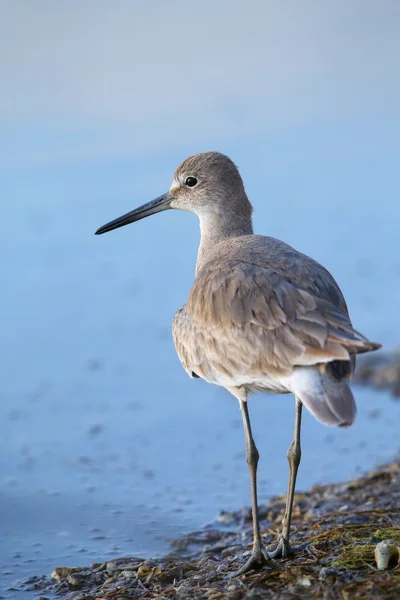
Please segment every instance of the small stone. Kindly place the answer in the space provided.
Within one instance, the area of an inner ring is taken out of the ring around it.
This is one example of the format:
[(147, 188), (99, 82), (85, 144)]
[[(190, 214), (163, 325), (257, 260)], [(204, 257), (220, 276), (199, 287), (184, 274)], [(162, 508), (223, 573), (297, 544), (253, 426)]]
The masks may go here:
[(391, 539), (379, 542), (375, 548), (375, 558), (378, 570), (384, 570), (394, 568), (399, 562), (400, 557), (399, 546), (396, 541)]
[(144, 565), (142, 565), (138, 568), (137, 573), (137, 577), (141, 580), (143, 580), (147, 578), (151, 573), (152, 572), (152, 568), (148, 566)]
[(328, 567), (322, 567), (320, 571), (320, 576), (321, 580), (325, 580), (330, 577), (341, 577), (343, 573), (339, 570), (334, 568)]
[(312, 583), (310, 579), (307, 577), (302, 577), (297, 580), (297, 584), (302, 586), (305, 587), (311, 587)]
[(67, 583), (73, 587), (78, 587), (81, 585), (81, 581), (78, 578), (71, 574), (69, 574), (66, 579)]
[(243, 584), (240, 579), (239, 581), (238, 579), (232, 581), (227, 588), (228, 591), (235, 591), (243, 588)]
[(119, 577), (126, 578), (136, 578), (136, 573), (135, 571), (125, 570), (120, 573)]
[(223, 511), (221, 511), (221, 512), (217, 519), (221, 524), (225, 524), (226, 525), (231, 524), (235, 522), (235, 517), (234, 513)]
[(64, 567), (58, 567), (54, 569), (51, 575), (51, 578), (57, 580), (55, 581), (61, 582), (65, 580), (73, 571), (71, 568), (63, 566)]
[(233, 545), (235, 546), (231, 546), (221, 551), (221, 556), (226, 557), (238, 554), (241, 550), (242, 547), (239, 545)]

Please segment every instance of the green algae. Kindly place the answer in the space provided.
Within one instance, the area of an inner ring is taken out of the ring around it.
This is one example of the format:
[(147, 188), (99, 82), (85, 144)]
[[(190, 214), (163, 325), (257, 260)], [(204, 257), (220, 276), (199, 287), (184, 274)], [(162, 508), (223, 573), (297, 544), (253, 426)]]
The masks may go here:
[[(333, 567), (339, 569), (359, 569), (363, 567), (375, 568), (375, 558), (374, 553), (376, 545), (380, 542), (387, 539), (392, 539), (400, 544), (400, 527), (394, 526), (381, 529), (376, 529), (370, 525), (358, 528), (353, 534), (347, 533), (343, 536), (343, 545), (340, 547), (338, 556), (332, 562)], [(332, 536), (335, 530), (331, 530)], [(370, 529), (374, 529), (372, 533)]]

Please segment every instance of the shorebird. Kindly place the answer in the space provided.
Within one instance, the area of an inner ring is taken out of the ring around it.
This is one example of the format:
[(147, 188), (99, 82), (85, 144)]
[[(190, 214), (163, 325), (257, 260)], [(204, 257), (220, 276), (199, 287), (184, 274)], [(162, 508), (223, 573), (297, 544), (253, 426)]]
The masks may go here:
[[(199, 217), (201, 234), (194, 281), (187, 303), (175, 313), (172, 328), (174, 343), (181, 362), (188, 375), (224, 387), (236, 397), (239, 402), (243, 421), (246, 445), (246, 456), (250, 474), (253, 529), (253, 547), (250, 559), (232, 576), (239, 576), (252, 569), (275, 565), (274, 558), (286, 558), (300, 548), (291, 547), (289, 539), (295, 484), (301, 457), (300, 433), (303, 404), (321, 423), (332, 426), (350, 426), (355, 419), (356, 406), (348, 383), (355, 369), (355, 355), (379, 349), (380, 345), (369, 340), (353, 328), (342, 292), (333, 277), (322, 265), (279, 240), (253, 233), (252, 214), (253, 210), (237, 168), (230, 158), (218, 152), (207, 152), (188, 157), (177, 169), (168, 192), (99, 228), (95, 234), (104, 233), (168, 209), (191, 211)], [(287, 454), (289, 465), (289, 482), (282, 530), (276, 549), (269, 553), (262, 540), (257, 509), (257, 470), (259, 454), (253, 438), (248, 409), (248, 395), (258, 391), (295, 394), (294, 437)]]

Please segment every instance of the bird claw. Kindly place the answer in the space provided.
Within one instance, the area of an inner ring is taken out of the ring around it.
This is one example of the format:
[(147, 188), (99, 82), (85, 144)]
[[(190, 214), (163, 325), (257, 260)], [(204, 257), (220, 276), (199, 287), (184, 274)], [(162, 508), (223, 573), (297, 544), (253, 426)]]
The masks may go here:
[(275, 550), (268, 552), (268, 555), (271, 559), (280, 558), (284, 559), (294, 555), (302, 550), (308, 546), (308, 542), (304, 542), (304, 543), (298, 546), (294, 547), (290, 546), (289, 541), (281, 537)]
[(275, 562), (274, 558), (287, 558), (294, 555), (304, 549), (308, 546), (308, 542), (305, 542), (299, 546), (293, 547), (284, 538), (280, 538), (277, 546), (274, 551), (268, 552), (264, 546), (254, 549), (248, 561), (237, 571), (228, 576), (231, 578), (236, 578), (252, 570), (259, 570), (266, 566), (270, 567), (273, 569), (280, 569), (281, 567)]
[(252, 570), (257, 570), (261, 569), (266, 566), (276, 569), (280, 569), (280, 567), (272, 558), (264, 547), (254, 549), (249, 559), (240, 569), (229, 576), (231, 578), (235, 578), (240, 576)]

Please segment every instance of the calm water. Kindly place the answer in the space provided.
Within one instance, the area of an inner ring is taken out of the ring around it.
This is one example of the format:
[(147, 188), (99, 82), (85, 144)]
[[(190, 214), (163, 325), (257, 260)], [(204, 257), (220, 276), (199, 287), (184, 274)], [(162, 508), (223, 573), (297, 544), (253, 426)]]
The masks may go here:
[[(199, 234), (195, 217), (171, 211), (99, 238), (92, 235), (96, 227), (167, 190), (179, 156), (88, 167), (7, 172), (2, 174), (2, 198), (7, 198), (0, 228), (2, 292), (0, 299), (3, 345), (0, 385), (0, 488), (1, 492), (0, 591), (31, 574), (48, 573), (61, 564), (83, 564), (117, 555), (159, 555), (168, 548), (168, 540), (213, 520), (221, 509), (232, 509), (249, 503), (248, 478), (240, 416), (236, 401), (224, 391), (187, 377), (175, 355), (170, 330), (173, 313), (185, 300), (192, 281)], [(400, 274), (400, 255), (397, 244), (400, 207), (384, 184), (385, 177), (372, 168), (373, 157), (362, 153), (349, 164), (346, 153), (324, 162), (323, 151), (303, 157), (300, 145), (275, 147), (269, 155), (246, 157), (244, 150), (230, 149), (248, 182), (247, 188), (255, 206), (255, 231), (279, 237), (324, 263), (332, 271), (346, 295), (354, 323), (365, 335), (390, 347), (398, 343), (398, 282)], [(303, 433), (303, 459), (298, 486), (304, 489), (314, 483), (344, 479), (393, 456), (398, 448), (400, 405), (383, 394), (356, 388), (360, 416), (352, 430), (329, 430), (305, 415)], [(287, 476), (286, 451), (292, 433), (293, 403), (291, 397), (256, 396), (249, 405), (260, 452), (261, 500), (285, 490)], [(8, 597), (22, 597), (21, 593), (8, 592)], [(395, 169), (389, 158), (386, 169)]]

